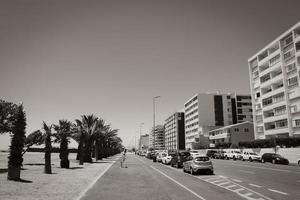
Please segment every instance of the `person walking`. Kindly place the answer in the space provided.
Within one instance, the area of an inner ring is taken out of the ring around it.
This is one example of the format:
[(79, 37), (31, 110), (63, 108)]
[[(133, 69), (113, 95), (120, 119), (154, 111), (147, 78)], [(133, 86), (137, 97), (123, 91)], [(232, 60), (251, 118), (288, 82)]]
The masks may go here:
[[(122, 169), (126, 158), (126, 149), (125, 149), (122, 154), (120, 162), (121, 164), (120, 168), (121, 167)], [(127, 166), (124, 167), (127, 168)]]

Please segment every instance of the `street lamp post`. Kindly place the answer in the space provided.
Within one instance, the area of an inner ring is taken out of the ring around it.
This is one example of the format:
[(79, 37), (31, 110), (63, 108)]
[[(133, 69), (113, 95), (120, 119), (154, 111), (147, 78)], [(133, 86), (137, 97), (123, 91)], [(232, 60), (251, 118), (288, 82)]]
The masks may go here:
[(156, 96), (154, 97), (153, 98), (153, 147), (155, 150), (155, 99), (160, 98), (160, 96)]
[(140, 135), (140, 139), (139, 146), (140, 151), (142, 147), (141, 146), (141, 134), (142, 130), (141, 132), (142, 125), (144, 125), (144, 123), (140, 123), (140, 133), (139, 131)]

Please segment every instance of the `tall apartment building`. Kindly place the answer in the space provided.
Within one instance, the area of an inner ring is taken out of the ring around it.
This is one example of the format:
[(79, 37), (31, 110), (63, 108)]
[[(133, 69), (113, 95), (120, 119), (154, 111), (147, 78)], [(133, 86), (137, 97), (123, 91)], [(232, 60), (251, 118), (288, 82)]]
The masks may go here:
[(214, 93), (215, 94), (207, 93), (203, 93), (195, 95), (185, 103), (185, 138), (186, 148), (193, 148), (193, 143), (197, 142), (204, 146), (209, 146), (209, 131), (218, 128), (229, 125), (246, 121), (252, 121), (252, 112), (251, 95), (224, 94)]
[(182, 112), (177, 112), (175, 113), (174, 113), (165, 120), (164, 126), (165, 130), (164, 129), (165, 135), (165, 148), (168, 150), (184, 150), (185, 148), (185, 131), (184, 122), (184, 113)]
[(288, 30), (258, 52), (248, 60), (253, 110), (255, 139), (262, 139), (274, 137), (279, 137), (300, 136), (300, 89), (299, 85), (300, 61), (300, 22), (299, 22)]
[(156, 149), (163, 149), (165, 148), (164, 133), (164, 126), (160, 125), (156, 125), (155, 128), (155, 130), (154, 131), (152, 127), (151, 133), (149, 139), (149, 146)]
[(140, 151), (142, 149), (145, 150), (143, 149), (148, 149), (149, 147), (149, 135), (147, 134), (143, 135), (141, 135), (139, 141), (139, 147)]

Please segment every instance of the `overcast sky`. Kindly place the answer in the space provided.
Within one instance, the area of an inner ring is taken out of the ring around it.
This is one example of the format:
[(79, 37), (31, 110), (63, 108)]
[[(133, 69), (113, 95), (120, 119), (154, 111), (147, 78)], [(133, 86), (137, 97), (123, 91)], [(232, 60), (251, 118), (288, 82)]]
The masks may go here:
[[(49, 123), (57, 123), (59, 119), (74, 120), (84, 114), (94, 114), (104, 119), (114, 127), (120, 129), (119, 134), (126, 145), (134, 145), (135, 137), (137, 142), (139, 134), (139, 124), (143, 122), (142, 133), (148, 133), (152, 125), (152, 96), (162, 96), (157, 102), (157, 124), (162, 122), (172, 113), (183, 108), (183, 103), (196, 93), (218, 91), (225, 92), (250, 93), (247, 59), (300, 20), (300, 0), (282, 0), (205, 0), (160, 1), (148, 0), (127, 1), (53, 0), (6, 0), (0, 0), (0, 98), (14, 103), (23, 102), (27, 116), (27, 133), (41, 128), (43, 120)], [(8, 136), (0, 136), (0, 148), (7, 148), (9, 143)]]

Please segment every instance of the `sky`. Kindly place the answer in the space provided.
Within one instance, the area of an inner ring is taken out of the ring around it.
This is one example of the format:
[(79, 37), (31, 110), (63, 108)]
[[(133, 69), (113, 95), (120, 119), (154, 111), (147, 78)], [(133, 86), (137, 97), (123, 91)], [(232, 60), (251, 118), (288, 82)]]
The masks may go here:
[[(16, 103), (23, 102), (27, 118), (27, 134), (42, 127), (42, 122), (57, 123), (59, 119), (76, 120), (84, 114), (94, 114), (102, 118), (114, 128), (118, 129), (124, 145), (129, 146), (137, 144), (141, 126), (142, 134), (149, 133), (153, 123), (152, 98), (158, 95), (162, 97), (156, 100), (156, 124), (162, 124), (166, 118), (174, 112), (182, 109), (185, 102), (196, 93), (220, 91), (222, 93), (235, 92), (245, 94), (250, 93), (249, 77), (247, 60), (258, 51), (300, 20), (300, 0), (197, 0), (165, 1), (147, 0), (126, 1), (76, 0), (0, 0), (0, 99)], [(0, 136), (0, 149), (6, 149), (9, 144), (8, 134)]]

